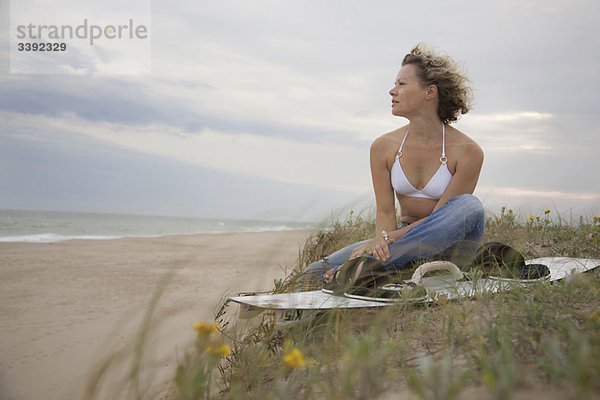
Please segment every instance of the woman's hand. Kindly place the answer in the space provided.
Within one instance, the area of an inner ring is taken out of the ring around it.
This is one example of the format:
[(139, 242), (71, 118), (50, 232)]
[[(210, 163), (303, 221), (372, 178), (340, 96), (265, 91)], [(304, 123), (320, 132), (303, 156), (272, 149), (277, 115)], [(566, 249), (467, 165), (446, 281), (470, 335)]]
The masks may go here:
[(337, 272), (338, 269), (336, 268), (332, 268), (325, 272), (325, 273), (323, 277), (325, 282), (329, 282), (333, 280), (336, 272)]
[(353, 250), (353, 251), (350, 257), (350, 260), (357, 258), (365, 254), (371, 255), (377, 260), (381, 261), (385, 261), (389, 259), (391, 255), (389, 248), (390, 244), (394, 243), (394, 240), (390, 238), (385, 239), (384, 237), (379, 237), (381, 238), (376, 238), (369, 241)]

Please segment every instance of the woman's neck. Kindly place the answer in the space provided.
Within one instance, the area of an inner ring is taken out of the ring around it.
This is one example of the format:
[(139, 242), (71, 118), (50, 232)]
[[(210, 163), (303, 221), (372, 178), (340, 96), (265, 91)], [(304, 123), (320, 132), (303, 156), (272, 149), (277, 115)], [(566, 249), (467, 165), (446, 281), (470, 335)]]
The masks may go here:
[(441, 134), (442, 124), (441, 120), (436, 116), (431, 118), (413, 118), (409, 120), (409, 124), (408, 128), (411, 134), (421, 138), (426, 141), (438, 139), (440, 134)]

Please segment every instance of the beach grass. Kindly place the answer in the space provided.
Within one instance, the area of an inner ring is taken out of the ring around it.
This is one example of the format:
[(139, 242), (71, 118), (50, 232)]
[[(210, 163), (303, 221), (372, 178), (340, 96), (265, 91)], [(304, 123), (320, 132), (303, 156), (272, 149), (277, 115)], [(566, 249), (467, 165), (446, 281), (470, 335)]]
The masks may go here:
[[(281, 330), (267, 312), (250, 321), (238, 321), (232, 318), (234, 305), (224, 303), (214, 321), (196, 323), (197, 341), (180, 360), (168, 399), (509, 399), (514, 398), (577, 399), (600, 398), (600, 272), (596, 270), (553, 284), (538, 284), (497, 294), (481, 293), (474, 298), (455, 301), (442, 299), (428, 305), (400, 304), (381, 309), (337, 310), (316, 313), (313, 317)], [(528, 258), (562, 256), (600, 259), (600, 221), (597, 216), (591, 220), (567, 223), (548, 209), (537, 215), (521, 215), (504, 207), (498, 212), (487, 212), (485, 241), (500, 241), (517, 248)], [(274, 292), (296, 290), (303, 266), (345, 245), (374, 235), (374, 220), (366, 214), (350, 213), (347, 217), (325, 224), (318, 228), (299, 250), (298, 260), (293, 271), (286, 279), (274, 282)]]
[[(266, 316), (252, 329), (229, 336), (229, 325), (217, 334), (231, 346), (231, 354), (225, 355), (216, 366), (205, 348), (197, 346), (188, 362), (180, 364), (177, 399), (209, 398), (304, 399), (341, 399), (406, 398), (429, 399), (475, 398), (508, 399), (517, 396), (542, 396), (546, 398), (593, 398), (600, 394), (600, 302), (600, 274), (593, 272), (563, 282), (525, 287), (494, 295), (482, 293), (472, 300), (441, 301), (428, 305), (399, 305), (376, 310), (334, 310), (322, 313), (308, 322), (281, 330)], [(556, 256), (600, 258), (600, 225), (597, 219), (572, 225), (545, 209), (538, 215), (519, 216), (513, 210), (502, 208), (499, 213), (488, 213), (485, 241), (500, 241), (517, 248), (528, 258)], [(373, 235), (375, 229), (372, 217), (350, 214), (347, 218), (335, 221), (316, 230), (300, 251), (297, 268), (285, 281), (275, 282), (276, 291), (292, 290), (303, 266), (345, 245)], [(209, 365), (218, 370), (213, 393), (186, 390), (198, 373)]]

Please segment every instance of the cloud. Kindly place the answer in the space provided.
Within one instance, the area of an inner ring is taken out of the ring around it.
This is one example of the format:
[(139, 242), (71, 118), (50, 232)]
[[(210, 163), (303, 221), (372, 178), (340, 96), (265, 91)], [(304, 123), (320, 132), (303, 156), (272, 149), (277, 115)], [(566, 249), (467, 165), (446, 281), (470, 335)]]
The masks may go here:
[(553, 190), (540, 190), (506, 186), (491, 186), (479, 185), (475, 193), (482, 201), (489, 213), (498, 213), (502, 207), (513, 209), (522, 217), (529, 215), (542, 215), (546, 209), (552, 210), (551, 219), (556, 222), (579, 223), (586, 221), (591, 222), (591, 216), (596, 215), (600, 212), (600, 192), (573, 192)]
[[(480, 143), (486, 154), (481, 186), (514, 188), (526, 198), (534, 198), (526, 192), (553, 194), (566, 201), (569, 195), (600, 192), (594, 173), (600, 166), (595, 149), (600, 148), (596, 94), (600, 86), (596, 72), (600, 61), (596, 49), (600, 44), (600, 27), (593, 17), (600, 12), (600, 2), (576, 1), (568, 6), (536, 1), (485, 4), (472, 0), (464, 2), (437, 2), (433, 13), (430, 2), (406, 5), (388, 0), (372, 4), (356, 0), (319, 2), (241, 1), (226, 0), (201, 5), (193, 1), (177, 2), (177, 8), (166, 2), (152, 2), (152, 75), (120, 76), (96, 73), (113, 58), (111, 54), (80, 54), (79, 76), (0, 76), (1, 136), (52, 144), (53, 148), (74, 146), (73, 138), (121, 150), (119, 154), (138, 155), (174, 163), (183, 168), (199, 168), (245, 179), (260, 179), (289, 184), (309, 184), (322, 190), (371, 191), (367, 150), (372, 139), (405, 123), (390, 116), (388, 91), (404, 54), (419, 41), (429, 42), (464, 64), (475, 86), (476, 107), (456, 125)], [(65, 13), (57, 8), (35, 11), (53, 13), (55, 18), (80, 18), (79, 12)], [(36, 154), (19, 153), (24, 157), (36, 158)], [(24, 172), (19, 175), (24, 182), (30, 177)], [(510, 197), (510, 190), (495, 194)], [(41, 147), (31, 147), (29, 151), (41, 151)]]
[[(64, 115), (57, 117), (35, 116), (6, 112), (0, 114), (7, 123), (6, 130), (21, 137), (67, 144), (62, 134), (85, 135), (99, 141), (137, 152), (220, 171), (228, 171), (242, 175), (288, 183), (305, 185), (360, 194), (370, 191), (370, 183), (368, 161), (368, 147), (299, 141), (282, 137), (271, 137), (242, 132), (231, 134), (207, 129), (190, 133), (172, 126), (155, 124), (121, 124), (92, 122), (73, 115)], [(39, 125), (45, 127), (43, 131), (38, 130)]]
[(23, 208), (65, 211), (107, 212), (158, 215), (173, 215), (207, 217), (249, 218), (253, 219), (317, 221), (329, 215), (332, 209), (346, 206), (361, 199), (355, 194), (338, 191), (331, 187), (326, 190), (315, 186), (284, 183), (223, 170), (216, 170), (198, 165), (136, 151), (72, 131), (62, 129), (60, 125), (50, 125), (42, 132), (22, 126), (22, 131), (17, 134), (2, 134), (0, 150), (0, 184), (4, 190), (0, 201), (0, 208)]
[[(285, 137), (317, 142), (357, 142), (368, 143), (378, 135), (393, 128), (396, 124), (387, 109), (388, 103), (379, 110), (361, 102), (366, 84), (360, 80), (355, 84), (339, 83), (338, 89), (334, 83), (327, 83), (295, 73), (247, 63), (244, 77), (226, 85), (216, 83), (225, 80), (224, 76), (237, 74), (219, 66), (218, 60), (213, 66), (214, 71), (206, 74), (200, 79), (183, 76), (178, 78), (158, 77), (148, 80), (141, 80), (100, 77), (55, 76), (50, 80), (41, 75), (0, 80), (0, 89), (7, 95), (0, 98), (0, 110), (57, 116), (67, 113), (92, 121), (131, 124), (149, 123), (164, 124), (192, 132), (207, 128), (232, 133), (247, 131), (259, 135)], [(242, 69), (243, 60), (238, 60), (237, 68)], [(268, 81), (269, 85), (257, 84)]]
[(560, 145), (561, 134), (555, 125), (556, 116), (550, 113), (531, 111), (515, 111), (499, 113), (481, 114), (473, 112), (464, 116), (457, 125), (475, 138), (488, 154), (499, 153), (553, 154)]
[(539, 121), (548, 120), (554, 116), (550, 113), (539, 112), (531, 111), (517, 111), (519, 112), (514, 112), (491, 114), (477, 114), (472, 117), (473, 122), (478, 124), (487, 123), (509, 122), (513, 122), (520, 123), (530, 121)]
[[(598, 162), (592, 150), (600, 145), (600, 136), (590, 133), (595, 131), (595, 126), (600, 123), (600, 117), (596, 115), (590, 115), (582, 113), (575, 114), (542, 112), (538, 111), (517, 111), (498, 113), (480, 113), (474, 111), (464, 116), (456, 125), (478, 141), (489, 155), (528, 157), (535, 155), (545, 155), (549, 164), (557, 161), (551, 157), (569, 158), (576, 153), (581, 162), (589, 162), (592, 166)], [(548, 165), (549, 169), (553, 169), (552, 165)]]
[(575, 192), (551, 191), (535, 190), (512, 187), (492, 187), (480, 186), (478, 188), (478, 192), (486, 195), (490, 195), (515, 198), (547, 199), (570, 200), (596, 201), (600, 201), (600, 193), (586, 192)]

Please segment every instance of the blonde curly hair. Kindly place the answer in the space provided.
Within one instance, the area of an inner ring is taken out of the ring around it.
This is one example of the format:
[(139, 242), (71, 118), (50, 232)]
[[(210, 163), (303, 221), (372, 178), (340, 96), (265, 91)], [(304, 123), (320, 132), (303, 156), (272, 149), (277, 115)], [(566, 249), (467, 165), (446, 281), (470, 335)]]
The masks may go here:
[(417, 74), (421, 82), (424, 86), (435, 85), (438, 89), (439, 104), (438, 107), (438, 114), (443, 123), (448, 123), (455, 122), (461, 114), (466, 114), (471, 108), (472, 91), (469, 80), (456, 63), (451, 57), (434, 52), (430, 47), (423, 43), (419, 43), (405, 56), (402, 62), (402, 66), (412, 64), (416, 66), (418, 71)]

